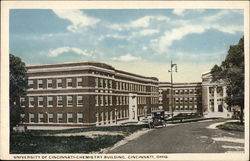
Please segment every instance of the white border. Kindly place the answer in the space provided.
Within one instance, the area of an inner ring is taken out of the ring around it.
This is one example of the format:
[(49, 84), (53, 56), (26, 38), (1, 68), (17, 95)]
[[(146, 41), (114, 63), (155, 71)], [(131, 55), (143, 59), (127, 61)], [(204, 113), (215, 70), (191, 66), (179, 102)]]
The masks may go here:
[[(135, 9), (142, 8), (147, 9), (152, 8), (156, 9), (169, 8), (181, 8), (186, 9), (199, 8), (222, 9), (230, 9), (235, 8), (240, 9), (244, 9), (244, 16), (245, 54), (245, 62), (246, 60), (245, 67), (245, 102), (246, 120), (245, 127), (248, 128), (249, 126), (249, 78), (249, 45), (249, 22), (249, 1), (204, 1), (206, 2), (198, 1), (184, 1), (180, 2), (172, 1), (168, 2), (164, 1), (108, 1), (86, 1), (82, 2), (78, 1), (65, 2), (61, 1), (37, 1), (39, 2), (31, 1), (3, 1), (1, 7), (1, 55), (1, 110), (0, 108), (1, 115), (0, 120), (1, 118), (1, 159), (14, 159), (13, 155), (9, 155), (9, 132), (8, 121), (9, 123), (9, 105), (8, 101), (9, 97), (9, 84), (8, 80), (9, 76), (9, 67), (8, 65), (9, 59), (8, 55), (9, 51), (9, 30), (8, 26), (9, 18), (9, 9), (32, 9), (30, 8), (37, 9), (45, 8), (70, 9), (84, 8), (93, 9), (122, 9), (126, 8)], [(234, 154), (230, 153), (226, 154), (218, 154), (214, 153), (208, 154), (207, 153), (191, 154), (187, 153), (183, 154), (167, 154), (168, 158), (166, 160), (238, 160), (248, 160), (249, 154), (249, 129), (247, 129), (245, 135), (245, 154)], [(43, 156), (76, 156), (74, 157), (81, 156), (101, 156), (98, 154), (76, 154), (72, 155), (62, 154), (59, 155), (55, 154), (35, 154), (28, 160), (38, 159), (42, 159)], [(119, 154), (105, 154), (105, 156), (119, 156)], [(133, 156), (139, 155), (143, 156), (149, 154), (133, 154)], [(17, 156), (28, 156), (21, 154)], [(121, 156), (130, 156), (125, 154)], [(71, 158), (74, 160), (79, 160), (75, 158)], [(96, 158), (92, 160), (101, 160)], [(83, 157), (78, 159), (83, 160)], [(156, 156), (158, 154), (151, 154)], [(63, 160), (70, 160), (68, 158)], [(40, 156), (41, 158), (35, 158)], [(45, 159), (49, 161), (49, 158)]]

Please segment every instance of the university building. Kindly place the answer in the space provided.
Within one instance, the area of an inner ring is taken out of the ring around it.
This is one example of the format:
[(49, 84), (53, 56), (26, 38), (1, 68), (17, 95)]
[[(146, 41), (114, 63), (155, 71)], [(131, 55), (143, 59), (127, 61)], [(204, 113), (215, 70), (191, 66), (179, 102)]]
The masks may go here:
[(18, 102), (21, 108), (21, 124), (25, 124), (31, 126), (35, 125), (44, 126), (92, 126), (109, 125), (130, 122), (138, 122), (139, 119), (150, 114), (154, 110), (163, 109), (168, 113), (195, 113), (203, 114), (208, 117), (218, 116), (221, 117), (229, 117), (231, 116), (224, 101), (225, 96), (225, 85), (221, 83), (211, 83), (211, 76), (208, 72), (202, 75), (202, 82), (186, 83), (176, 83), (172, 84), (168, 82), (160, 82), (156, 77), (147, 77), (119, 70), (107, 64), (94, 62), (80, 62), (78, 63), (69, 63), (27, 66), (28, 82), (28, 89), (25, 96), (21, 97)]
[(165, 111), (172, 112), (173, 110), (174, 115), (175, 115), (179, 113), (197, 113), (201, 114), (203, 113), (202, 108), (202, 89), (201, 84), (200, 82), (188, 83), (173, 83), (171, 86), (171, 83), (167, 82), (160, 82), (159, 85), (159, 103)]
[(59, 64), (41, 65), (27, 66), (28, 80), (28, 88), (26, 96), (20, 98), (21, 113), (21, 119), (24, 124), (33, 125), (44, 125), (49, 126), (62, 125), (69, 126), (67, 125), (94, 126), (112, 124), (124, 122), (129, 122), (138, 121), (138, 117), (146, 115), (145, 112), (149, 113), (153, 110), (158, 109), (158, 86), (159, 82), (157, 78), (151, 77), (146, 77), (118, 70), (106, 64), (100, 63), (82, 62), (80, 63), (69, 63)]

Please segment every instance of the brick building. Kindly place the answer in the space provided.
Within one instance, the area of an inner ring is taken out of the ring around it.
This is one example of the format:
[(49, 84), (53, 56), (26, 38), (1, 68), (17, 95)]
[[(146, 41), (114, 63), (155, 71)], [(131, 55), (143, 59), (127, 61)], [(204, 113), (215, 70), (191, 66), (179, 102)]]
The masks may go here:
[(57, 64), (41, 65), (27, 66), (28, 80), (28, 85), (29, 87), (25, 96), (20, 98), (21, 114), (21, 119), (23, 124), (32, 125), (37, 125), (56, 126), (54, 125), (67, 126), (89, 126), (113, 124), (121, 122), (129, 122), (137, 121), (139, 116), (144, 116), (145, 112), (149, 113), (153, 110), (158, 108), (158, 79), (153, 77), (146, 77), (118, 70), (107, 64), (91, 62), (81, 62), (79, 63), (71, 63)]
[[(159, 85), (159, 103), (163, 108), (166, 111), (172, 112), (170, 111), (173, 110), (174, 114), (183, 113), (202, 113), (202, 89), (201, 82), (187, 83), (174, 83), (171, 87), (171, 83), (167, 82), (160, 82)], [(171, 98), (171, 95), (171, 88), (172, 86), (173, 94)]]

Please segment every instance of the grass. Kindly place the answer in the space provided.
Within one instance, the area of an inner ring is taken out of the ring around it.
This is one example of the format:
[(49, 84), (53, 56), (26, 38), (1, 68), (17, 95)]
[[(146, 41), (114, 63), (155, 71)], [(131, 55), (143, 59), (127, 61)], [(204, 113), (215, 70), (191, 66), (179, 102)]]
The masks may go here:
[[(137, 131), (147, 127), (147, 125), (128, 125), (126, 126), (119, 126), (95, 127), (81, 128), (62, 130), (29, 130), (23, 133), (11, 133), (10, 138), (10, 153), (15, 154), (27, 154), (48, 153), (86, 153), (97, 152), (104, 148), (110, 147), (116, 143), (124, 138), (124, 137)], [(50, 134), (69, 133), (73, 133), (86, 132), (88, 131), (122, 131), (124, 135), (99, 135), (95, 138), (91, 138), (83, 136), (45, 136)]]
[(221, 125), (215, 126), (218, 128), (223, 130), (232, 131), (239, 131), (244, 132), (244, 123), (238, 122), (228, 122), (226, 123)]

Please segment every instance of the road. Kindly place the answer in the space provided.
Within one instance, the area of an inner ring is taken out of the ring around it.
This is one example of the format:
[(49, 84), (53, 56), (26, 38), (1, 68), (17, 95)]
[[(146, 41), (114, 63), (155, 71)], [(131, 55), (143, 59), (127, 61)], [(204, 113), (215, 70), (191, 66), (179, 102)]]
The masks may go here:
[(230, 132), (218, 129), (208, 128), (209, 127), (225, 120), (207, 120), (205, 121), (186, 123), (170, 126), (163, 128), (158, 128), (151, 131), (127, 143), (116, 148), (108, 153), (214, 153), (237, 152), (244, 152), (244, 133), (240, 132), (230, 131)]

